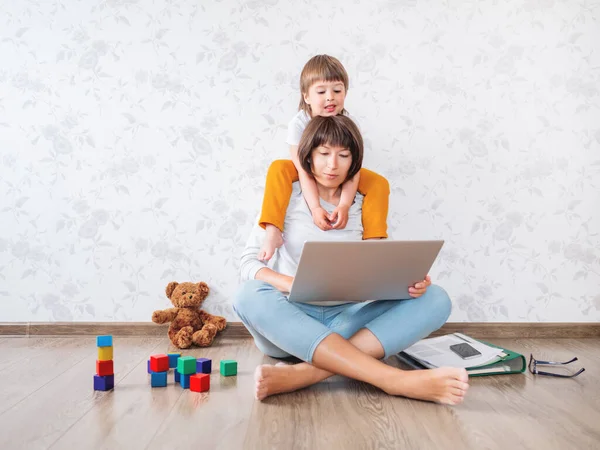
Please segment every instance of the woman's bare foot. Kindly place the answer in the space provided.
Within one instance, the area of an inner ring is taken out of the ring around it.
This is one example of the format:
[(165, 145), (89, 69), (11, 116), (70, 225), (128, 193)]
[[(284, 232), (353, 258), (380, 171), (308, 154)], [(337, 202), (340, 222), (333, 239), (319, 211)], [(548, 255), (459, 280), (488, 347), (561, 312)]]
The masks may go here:
[[(468, 376), (466, 370), (454, 368), (440, 368), (429, 370), (407, 371), (398, 370), (388, 386), (384, 391), (392, 395), (397, 395), (444, 404), (455, 405), (462, 403), (468, 387)], [(291, 392), (311, 385), (323, 379), (313, 370), (307, 370), (304, 364), (290, 365), (279, 363), (275, 365), (260, 365), (255, 371), (255, 396), (259, 401), (271, 395), (287, 392)]]
[(461, 368), (456, 368), (445, 367), (427, 370), (401, 371), (402, 375), (389, 379), (388, 388), (384, 389), (389, 394), (402, 396), (444, 404), (455, 405), (462, 403), (469, 386), (468, 381), (468, 375), (466, 370)]
[(257, 367), (255, 371), (255, 395), (256, 399), (261, 400), (271, 395), (287, 392), (291, 392), (313, 384), (319, 381), (310, 377), (310, 371), (298, 370), (302, 365), (289, 365), (281, 362), (274, 365), (262, 365)]
[(267, 261), (271, 259), (277, 249), (283, 245), (283, 239), (281, 230), (275, 226), (267, 223), (266, 228), (266, 236), (262, 246), (258, 254), (258, 259), (262, 261)]

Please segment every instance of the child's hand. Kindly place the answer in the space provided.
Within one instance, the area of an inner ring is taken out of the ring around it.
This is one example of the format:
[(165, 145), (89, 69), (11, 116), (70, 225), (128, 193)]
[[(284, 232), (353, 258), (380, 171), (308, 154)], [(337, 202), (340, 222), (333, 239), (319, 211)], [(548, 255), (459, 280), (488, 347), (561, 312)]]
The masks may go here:
[(333, 224), (332, 227), (334, 229), (343, 229), (347, 224), (348, 220), (349, 206), (343, 205), (338, 205), (334, 210), (329, 218), (330, 222)]
[(331, 224), (329, 220), (329, 216), (326, 210), (321, 207), (319, 207), (312, 210), (312, 215), (314, 223), (322, 230), (327, 231), (332, 229)]

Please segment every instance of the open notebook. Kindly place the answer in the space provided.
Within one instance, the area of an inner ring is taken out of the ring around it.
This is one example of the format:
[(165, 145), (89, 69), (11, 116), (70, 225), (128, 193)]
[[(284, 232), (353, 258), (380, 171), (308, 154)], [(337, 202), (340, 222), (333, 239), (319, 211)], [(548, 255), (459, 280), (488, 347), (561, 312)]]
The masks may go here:
[[(461, 333), (452, 334), (421, 340), (397, 355), (398, 358), (410, 366), (418, 369), (442, 367), (458, 367), (465, 368), (470, 376), (524, 373), (526, 366), (526, 360), (524, 356), (518, 353), (489, 343), (474, 339)], [(467, 342), (481, 353), (478, 357), (466, 360), (452, 352), (449, 347), (463, 342)]]

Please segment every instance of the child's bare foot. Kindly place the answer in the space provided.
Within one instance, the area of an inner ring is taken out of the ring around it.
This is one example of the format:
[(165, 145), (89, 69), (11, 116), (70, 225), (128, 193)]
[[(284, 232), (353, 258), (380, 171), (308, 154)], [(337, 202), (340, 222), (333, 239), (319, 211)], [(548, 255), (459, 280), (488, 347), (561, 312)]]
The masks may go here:
[(458, 368), (443, 367), (429, 370), (402, 371), (401, 375), (390, 380), (389, 388), (383, 389), (389, 394), (402, 396), (444, 404), (455, 405), (462, 403), (469, 386), (468, 381), (468, 375), (466, 369)]
[(283, 245), (283, 241), (282, 232), (275, 226), (267, 223), (266, 228), (266, 236), (258, 255), (258, 259), (262, 261), (267, 261), (271, 259), (275, 252), (275, 250)]

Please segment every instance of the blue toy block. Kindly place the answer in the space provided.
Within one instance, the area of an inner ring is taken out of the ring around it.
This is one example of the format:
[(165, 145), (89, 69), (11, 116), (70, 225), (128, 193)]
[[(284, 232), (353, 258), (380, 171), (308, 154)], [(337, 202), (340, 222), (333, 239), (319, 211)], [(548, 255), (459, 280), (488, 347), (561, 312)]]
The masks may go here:
[(167, 355), (169, 359), (169, 368), (176, 368), (177, 366), (177, 360), (181, 355), (181, 353), (168, 353)]
[(97, 336), (97, 347), (109, 347), (113, 346), (113, 342), (112, 335), (100, 335), (102, 336)]
[(174, 370), (174, 373), (175, 383), (180, 383), (180, 375), (178, 371), (176, 370)]
[(114, 375), (106, 375), (104, 376), (94, 375), (94, 390), (102, 391), (106, 391), (114, 389)]
[(192, 374), (184, 375), (185, 374), (180, 374), (180, 383), (183, 389), (189, 389), (190, 387), (190, 378)]
[(212, 370), (212, 361), (211, 359), (203, 358), (198, 358), (197, 361), (197, 373), (201, 373), (210, 374)]
[(147, 373), (150, 374), (154, 372), (151, 369), (150, 359), (149, 361), (148, 359), (147, 364)]
[(154, 387), (166, 387), (167, 385), (167, 372), (152, 372), (151, 375), (151, 386)]

